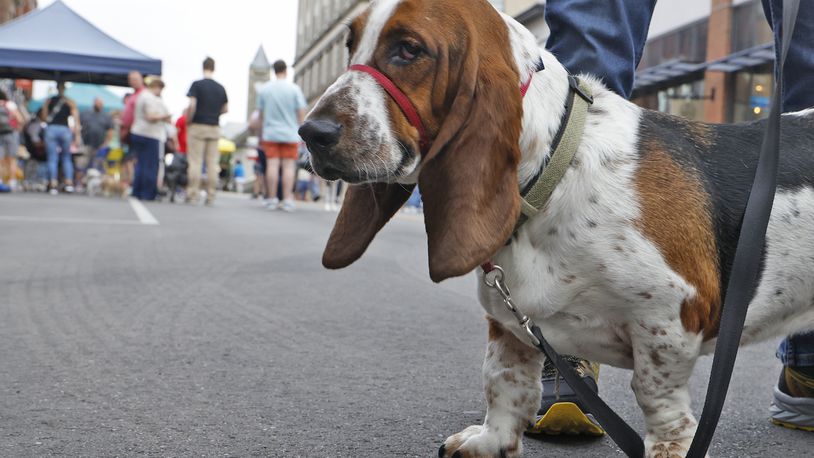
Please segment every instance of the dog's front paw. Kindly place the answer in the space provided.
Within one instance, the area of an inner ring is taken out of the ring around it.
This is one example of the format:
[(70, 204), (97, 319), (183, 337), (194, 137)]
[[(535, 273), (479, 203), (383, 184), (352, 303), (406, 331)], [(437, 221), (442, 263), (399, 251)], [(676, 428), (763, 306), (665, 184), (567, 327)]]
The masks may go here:
[(684, 458), (688, 451), (692, 441), (692, 437), (666, 441), (660, 441), (647, 443), (651, 441), (646, 442), (647, 458)]
[(448, 438), (440, 448), (438, 455), (441, 458), (510, 458), (520, 456), (521, 450), (520, 438), (508, 442), (498, 434), (487, 429), (481, 425), (474, 425)]

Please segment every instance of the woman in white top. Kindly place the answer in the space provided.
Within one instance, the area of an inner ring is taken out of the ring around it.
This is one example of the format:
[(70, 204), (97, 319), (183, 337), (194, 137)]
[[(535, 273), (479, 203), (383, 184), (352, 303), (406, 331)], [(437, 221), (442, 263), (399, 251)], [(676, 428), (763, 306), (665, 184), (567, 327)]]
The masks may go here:
[(130, 131), (130, 149), (136, 158), (136, 165), (133, 183), (132, 196), (142, 200), (155, 200), (158, 191), (157, 184), (160, 156), (162, 145), (166, 140), (166, 124), (171, 118), (169, 111), (160, 96), (165, 84), (159, 77), (148, 77), (146, 81), (147, 90), (142, 92), (139, 96), (135, 106), (134, 121)]

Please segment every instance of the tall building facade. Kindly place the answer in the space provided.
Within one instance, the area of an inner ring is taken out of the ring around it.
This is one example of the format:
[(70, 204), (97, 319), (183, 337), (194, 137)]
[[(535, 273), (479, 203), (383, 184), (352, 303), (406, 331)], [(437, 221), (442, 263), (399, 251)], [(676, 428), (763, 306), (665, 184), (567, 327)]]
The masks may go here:
[[(295, 72), (295, 81), (302, 89), (308, 103), (312, 104), (346, 69), (348, 57), (345, 46), (346, 26), (350, 21), (365, 9), (369, 2), (365, 0), (299, 0), (296, 54), (294, 66)], [(532, 0), (489, 0), (495, 7), (510, 14), (521, 9), (528, 4), (537, 3)]]
[(761, 0), (684, 0), (680, 2), (659, 2), (650, 29), (650, 36), (638, 69), (634, 97), (636, 102), (646, 107), (708, 122), (737, 122), (758, 119), (767, 115), (774, 80), (773, 75), (774, 54), (772, 33), (764, 15)]
[[(0, 24), (4, 23), (29, 12), (37, 8), (37, 0), (0, 0)], [(19, 102), (23, 101), (22, 97), (31, 97), (33, 83), (29, 80), (16, 80), (0, 79), (0, 88)]]
[(261, 44), (249, 68), (248, 100), (247, 98), (247, 119), (250, 118), (256, 106), (257, 91), (260, 85), (270, 80), (271, 66)]
[[(634, 101), (646, 107), (709, 122), (734, 122), (758, 119), (767, 114), (773, 83), (773, 69), (774, 55), (771, 31), (764, 16), (760, 0), (676, 0), (658, 2), (651, 24), (648, 40), (638, 69), (634, 92)], [(347, 23), (364, 9), (368, 2), (364, 0), (300, 0), (296, 64), (296, 81), (303, 89), (309, 103), (313, 103), (346, 68), (347, 58), (344, 42)], [(515, 17), (536, 35), (542, 46), (550, 33), (544, 21), (544, 0), (490, 0), (496, 8)]]
[(345, 43), (347, 24), (355, 17), (364, 10), (368, 3), (366, 0), (299, 0), (296, 54), (294, 66), (295, 72), (295, 81), (302, 89), (307, 102), (311, 105), (345, 69), (348, 59)]
[(0, 24), (1, 24), (37, 8), (37, 0), (0, 0)]

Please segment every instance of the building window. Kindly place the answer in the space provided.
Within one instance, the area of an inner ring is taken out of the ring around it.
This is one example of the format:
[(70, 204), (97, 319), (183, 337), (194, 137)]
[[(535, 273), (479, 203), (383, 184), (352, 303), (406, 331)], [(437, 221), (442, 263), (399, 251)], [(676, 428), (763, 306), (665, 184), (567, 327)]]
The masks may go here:
[(770, 110), (771, 97), (774, 81), (772, 64), (741, 71), (735, 75), (735, 81), (733, 115), (733, 122), (750, 121), (765, 118)]
[(704, 80), (697, 81), (665, 89), (658, 92), (658, 110), (660, 111), (698, 121), (704, 121)]
[(731, 32), (732, 44), (732, 51), (735, 52), (773, 41), (773, 35), (764, 14), (762, 5), (760, 1), (753, 1), (736, 6), (733, 11)]

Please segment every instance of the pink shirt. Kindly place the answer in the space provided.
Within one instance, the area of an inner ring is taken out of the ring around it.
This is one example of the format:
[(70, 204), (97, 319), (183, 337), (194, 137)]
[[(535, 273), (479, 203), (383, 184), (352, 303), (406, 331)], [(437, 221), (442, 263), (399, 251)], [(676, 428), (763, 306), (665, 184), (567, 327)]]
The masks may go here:
[(121, 118), (121, 122), (123, 127), (130, 128), (134, 122), (135, 116), (135, 108), (138, 97), (144, 88), (140, 88), (134, 92), (131, 96), (127, 98), (123, 112)]

